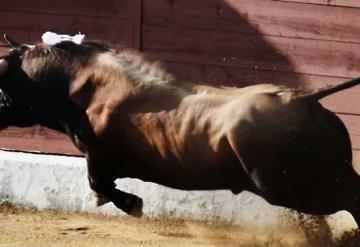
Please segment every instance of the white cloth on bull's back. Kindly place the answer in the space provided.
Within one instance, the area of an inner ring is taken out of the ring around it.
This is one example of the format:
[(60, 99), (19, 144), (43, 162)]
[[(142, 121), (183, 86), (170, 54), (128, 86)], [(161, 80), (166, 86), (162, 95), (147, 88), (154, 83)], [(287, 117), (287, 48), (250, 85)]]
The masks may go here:
[(68, 35), (64, 34), (59, 34), (52, 32), (48, 32), (50, 31), (46, 32), (42, 35), (42, 42), (48, 45), (55, 45), (61, 42), (66, 41), (70, 41), (80, 45), (85, 37), (85, 35), (80, 33), (73, 36)]

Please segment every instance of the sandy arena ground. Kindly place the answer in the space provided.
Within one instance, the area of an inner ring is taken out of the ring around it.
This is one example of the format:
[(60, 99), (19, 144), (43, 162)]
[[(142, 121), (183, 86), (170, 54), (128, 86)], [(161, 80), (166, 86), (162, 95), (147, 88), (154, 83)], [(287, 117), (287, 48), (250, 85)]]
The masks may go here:
[(0, 207), (0, 247), (76, 247), (102, 247), (109, 246), (114, 247), (118, 246), (135, 247), (165, 247), (169, 246), (190, 247), (198, 246), (205, 247), (234, 247), (246, 246), (250, 247), (271, 246), (322, 246), (342, 246), (347, 247), (360, 246), (359, 237), (353, 233), (349, 233), (341, 239), (335, 240), (320, 231), (316, 233), (314, 232), (310, 234), (300, 230), (266, 231), (251, 230), (225, 224), (208, 224), (190, 221), (136, 219), (129, 217), (114, 217), (97, 215), (48, 211), (39, 211), (31, 209), (26, 209), (3, 203)]

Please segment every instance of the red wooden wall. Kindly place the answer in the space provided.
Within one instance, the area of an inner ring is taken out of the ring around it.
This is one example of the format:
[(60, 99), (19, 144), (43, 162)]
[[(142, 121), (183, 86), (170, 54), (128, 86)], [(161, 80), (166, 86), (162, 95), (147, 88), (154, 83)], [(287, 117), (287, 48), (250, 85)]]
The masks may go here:
[[(360, 4), (358, 0), (169, 0), (118, 0), (100, 1), (90, 0), (68, 1), (41, 0), (34, 3), (24, 0), (0, 0), (0, 32), (7, 32), (30, 43), (38, 40), (43, 32), (47, 30), (70, 33), (81, 31), (91, 38), (105, 39), (114, 43), (122, 43), (140, 49), (154, 57), (163, 60), (175, 73), (206, 83), (243, 86), (256, 83), (274, 83), (297, 87), (316, 88), (340, 82), (348, 78), (360, 76)], [(21, 148), (50, 152), (75, 153), (74, 149), (64, 136), (46, 131), (42, 128), (36, 127), (25, 131), (16, 129), (6, 132), (0, 132), (0, 146), (12, 148)], [(360, 93), (359, 86), (324, 99), (324, 105), (336, 112), (345, 122), (351, 135), (355, 155), (360, 149), (360, 108), (357, 103)]]

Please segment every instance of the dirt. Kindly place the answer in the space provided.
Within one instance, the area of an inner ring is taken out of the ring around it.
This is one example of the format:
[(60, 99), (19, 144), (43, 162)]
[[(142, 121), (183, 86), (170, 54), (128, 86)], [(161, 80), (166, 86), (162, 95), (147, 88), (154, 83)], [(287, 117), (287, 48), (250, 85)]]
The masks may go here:
[(254, 246), (297, 246), (301, 247), (306, 246), (359, 246), (359, 236), (355, 233), (347, 233), (340, 239), (335, 240), (324, 236), (313, 234), (310, 239), (308, 235), (299, 229), (269, 230), (261, 230), (247, 229), (229, 224), (213, 223), (205, 223), (181, 220), (161, 220), (137, 219), (130, 217), (118, 217), (88, 214), (51, 211), (40, 211), (33, 209), (27, 209), (3, 203), (0, 207), (0, 247), (94, 247), (116, 246), (137, 247), (151, 246), (162, 247), (172, 246), (191, 247), (195, 246), (208, 247), (223, 246), (227, 247)]

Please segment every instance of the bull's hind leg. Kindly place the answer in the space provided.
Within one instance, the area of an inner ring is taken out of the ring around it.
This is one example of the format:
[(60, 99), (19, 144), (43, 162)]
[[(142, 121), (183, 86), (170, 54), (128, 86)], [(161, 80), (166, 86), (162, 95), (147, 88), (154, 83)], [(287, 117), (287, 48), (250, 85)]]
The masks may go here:
[(97, 205), (100, 206), (109, 202), (113, 202), (116, 207), (120, 209), (126, 213), (135, 217), (142, 217), (142, 208), (143, 204), (142, 199), (132, 194), (116, 189), (116, 185), (114, 182), (117, 177), (109, 171), (103, 171), (107, 170), (98, 163), (95, 160), (88, 157), (87, 161), (88, 165), (88, 178), (91, 189), (96, 193), (97, 201)]
[(98, 206), (102, 205), (110, 201), (114, 203), (115, 206), (123, 211), (128, 214), (137, 217), (142, 217), (142, 206), (143, 204), (142, 199), (132, 194), (116, 189), (115, 186), (116, 186), (114, 182), (110, 183), (100, 182), (99, 184), (99, 180), (95, 181), (91, 178), (89, 178), (90, 186), (93, 191), (95, 191), (97, 197), (98, 203), (97, 201)]

